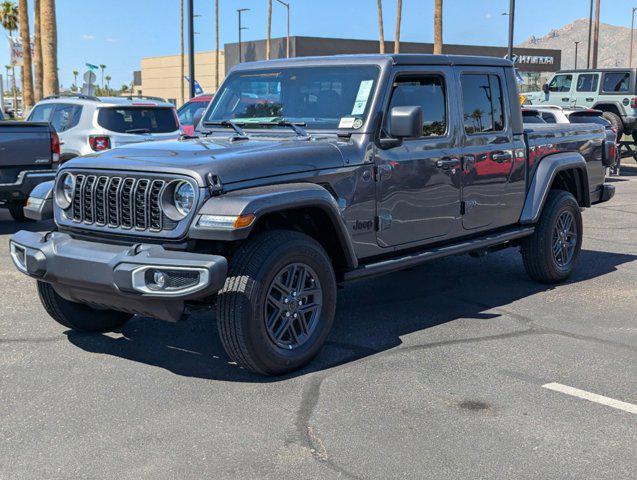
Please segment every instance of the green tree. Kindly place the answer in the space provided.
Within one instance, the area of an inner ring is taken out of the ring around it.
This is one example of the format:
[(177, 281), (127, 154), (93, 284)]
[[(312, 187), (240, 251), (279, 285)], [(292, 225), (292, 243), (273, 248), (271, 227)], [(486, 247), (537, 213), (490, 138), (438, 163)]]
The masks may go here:
[[(0, 23), (4, 29), (8, 31), (9, 36), (13, 36), (13, 32), (18, 29), (18, 7), (13, 1), (3, 1), (0, 5)], [(12, 64), (12, 79), (13, 101), (13, 107), (15, 113), (17, 110), (17, 89), (15, 79), (15, 66)]]
[(105, 69), (108, 67), (104, 64), (100, 64), (99, 66), (101, 70), (101, 84), (102, 90), (104, 87), (104, 75)]
[(78, 90), (79, 90), (77, 83), (77, 78), (79, 74), (79, 71), (76, 69), (75, 68), (72, 72), (74, 77), (74, 82), (73, 89), (77, 91)]

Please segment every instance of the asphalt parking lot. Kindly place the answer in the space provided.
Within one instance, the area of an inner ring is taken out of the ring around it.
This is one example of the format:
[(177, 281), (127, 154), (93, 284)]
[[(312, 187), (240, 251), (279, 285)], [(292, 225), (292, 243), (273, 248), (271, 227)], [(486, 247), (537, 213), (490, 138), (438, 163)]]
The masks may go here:
[(465, 255), (437, 261), (416, 269), (362, 282), (340, 291), (335, 328), (320, 356), (305, 370), (283, 378), (260, 378), (228, 363), (211, 315), (198, 315), (175, 325), (138, 317), (113, 334), (81, 334), (67, 331), (47, 316), (36, 297), (35, 283), (14, 270), (7, 252), (9, 234), (21, 228), (46, 229), (46, 224), (15, 224), (0, 210), (0, 385), (0, 479), (141, 478), (164, 479), (206, 478), (215, 479), (422, 479), (630, 479), (637, 470), (637, 276), (637, 165), (631, 161), (621, 177), (613, 179), (618, 192), (612, 201), (584, 212), (585, 237), (580, 265), (569, 283), (551, 288), (527, 279), (517, 250), (508, 250), (477, 259)]

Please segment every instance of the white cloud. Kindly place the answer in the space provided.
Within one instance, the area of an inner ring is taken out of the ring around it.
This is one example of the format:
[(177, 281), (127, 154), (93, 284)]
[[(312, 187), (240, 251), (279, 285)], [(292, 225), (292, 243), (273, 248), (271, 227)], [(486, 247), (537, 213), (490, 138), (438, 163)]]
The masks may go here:
[(96, 36), (88, 34), (84, 34), (83, 36), (82, 34), (82, 39), (85, 40), (94, 40)]
[(485, 16), (486, 19), (491, 19), (493, 15), (490, 13), (486, 13)]
[(116, 38), (108, 37), (107, 39), (106, 37), (106, 42), (111, 43), (116, 43), (117, 41), (117, 39)]

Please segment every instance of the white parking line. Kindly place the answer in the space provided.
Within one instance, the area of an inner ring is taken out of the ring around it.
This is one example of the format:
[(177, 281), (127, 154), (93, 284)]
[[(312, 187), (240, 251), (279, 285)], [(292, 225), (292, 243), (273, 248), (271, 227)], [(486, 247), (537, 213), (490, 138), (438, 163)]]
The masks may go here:
[(637, 405), (617, 400), (607, 397), (558, 383), (548, 383), (541, 386), (544, 388), (584, 399), (614, 408), (629, 412), (630, 413), (637, 414)]

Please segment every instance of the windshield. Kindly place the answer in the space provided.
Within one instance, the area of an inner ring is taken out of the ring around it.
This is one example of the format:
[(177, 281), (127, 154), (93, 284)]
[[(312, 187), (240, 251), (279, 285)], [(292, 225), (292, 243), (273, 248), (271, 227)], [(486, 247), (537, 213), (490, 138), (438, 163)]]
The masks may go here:
[(227, 121), (238, 123), (266, 124), (284, 121), (305, 124), (308, 129), (361, 128), (368, 112), (379, 72), (378, 66), (333, 67), (304, 67), (246, 72), (238, 72), (231, 74), (215, 98), (204, 119), (204, 124)]
[(569, 116), (570, 123), (586, 123), (590, 124), (592, 123), (602, 125), (606, 127), (610, 127), (611, 126), (610, 122), (609, 122), (600, 115), (596, 114), (574, 113)]
[(200, 113), (202, 115), (208, 104), (207, 102), (195, 101), (197, 102), (189, 102), (182, 106), (178, 111), (178, 116), (179, 120), (182, 125), (193, 125), (195, 119)]
[(172, 108), (160, 107), (108, 107), (99, 109), (98, 120), (98, 124), (105, 129), (115, 132), (122, 133), (166, 133), (173, 132), (179, 129), (176, 116)]

